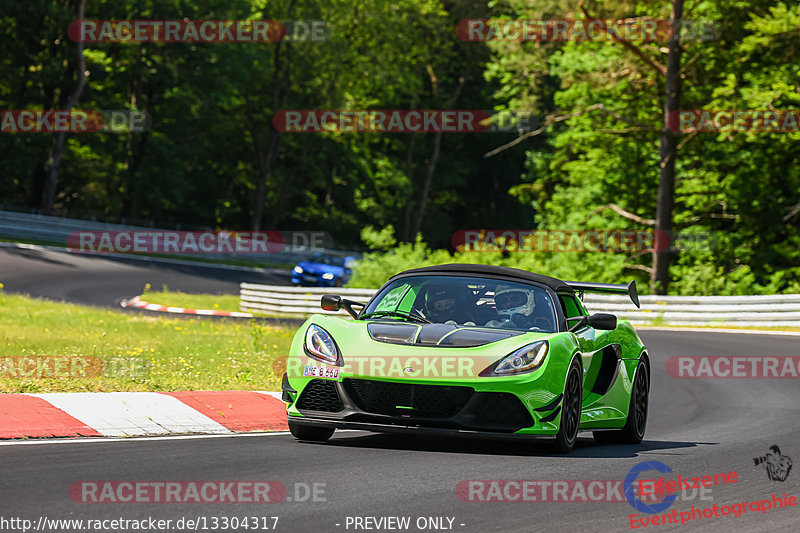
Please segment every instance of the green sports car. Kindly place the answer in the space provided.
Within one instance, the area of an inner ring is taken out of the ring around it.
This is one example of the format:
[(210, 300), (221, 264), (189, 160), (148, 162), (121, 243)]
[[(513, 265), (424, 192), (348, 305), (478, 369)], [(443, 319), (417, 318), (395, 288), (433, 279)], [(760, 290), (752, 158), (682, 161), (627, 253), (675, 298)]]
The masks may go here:
[(387, 432), (534, 436), (552, 439), (557, 452), (570, 452), (580, 431), (593, 431), (596, 442), (642, 442), (647, 420), (650, 364), (646, 348), (631, 325), (609, 314), (588, 315), (581, 301), (584, 292), (623, 293), (640, 306), (634, 281), (627, 285), (569, 282), (513, 268), (465, 264), (448, 264), (409, 270), (394, 276), (365, 304), (330, 295), (322, 296), (322, 308), (329, 311), (346, 310), (353, 320), (315, 313), (301, 326), (293, 341), (281, 387), (291, 433), (300, 440), (325, 441), (339, 428)]

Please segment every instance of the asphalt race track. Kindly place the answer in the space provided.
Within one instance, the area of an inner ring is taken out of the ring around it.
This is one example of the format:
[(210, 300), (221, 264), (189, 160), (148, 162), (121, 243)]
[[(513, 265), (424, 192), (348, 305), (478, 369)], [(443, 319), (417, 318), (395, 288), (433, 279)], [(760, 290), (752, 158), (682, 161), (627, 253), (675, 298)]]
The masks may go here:
[[(640, 445), (595, 445), (587, 432), (571, 455), (551, 455), (543, 444), (518, 440), (486, 441), (467, 439), (340, 432), (327, 444), (297, 443), (288, 433), (220, 437), (52, 441), (0, 444), (0, 497), (5, 516), (37, 521), (42, 517), (50, 519), (203, 519), (211, 531), (214, 518), (279, 517), (276, 530), (285, 532), (378, 530), (373, 522), (359, 522), (374, 529), (354, 528), (354, 517), (410, 517), (409, 531), (419, 531), (417, 521), (430, 517), (445, 517), (443, 527), (465, 532), (504, 531), (629, 531), (633, 507), (625, 501), (605, 502), (473, 502), (460, 500), (455, 489), (464, 480), (623, 480), (634, 466), (644, 461), (661, 461), (683, 478), (737, 472), (737, 482), (714, 488), (703, 500), (691, 490), (661, 514), (768, 499), (773, 495), (800, 496), (800, 465), (783, 481), (770, 481), (764, 468), (755, 466), (753, 458), (764, 455), (772, 445), (779, 445), (783, 454), (800, 462), (800, 388), (796, 379), (679, 379), (668, 376), (664, 366), (672, 355), (800, 356), (800, 336), (645, 330), (640, 333), (650, 352), (653, 367), (650, 413), (645, 441)], [(56, 254), (0, 250), (0, 266), (8, 290), (109, 306), (118, 298), (136, 294), (145, 282), (183, 290), (225, 291), (243, 279), (243, 272), (178, 267)], [(69, 487), (78, 481), (278, 481), (288, 489), (285, 501), (267, 504), (227, 503), (79, 503), (70, 498)], [(797, 531), (800, 506), (763, 512), (749, 510), (742, 515), (700, 519), (683, 525), (651, 525), (642, 531)], [(316, 483), (317, 502), (306, 497)]]
[(250, 270), (228, 269), (198, 264), (177, 264), (166, 262), (154, 262), (138, 259), (60, 252), (42, 249), (28, 249), (0, 248), (0, 279), (5, 285), (4, 290), (13, 293), (25, 293), (32, 296), (100, 306), (117, 307), (120, 300), (141, 294), (145, 284), (150, 283), (154, 290), (160, 290), (165, 283), (169, 289), (190, 293), (238, 294), (240, 282), (289, 285), (289, 273), (270, 269), (260, 272)]
[[(456, 496), (456, 488), (462, 480), (621, 480), (641, 461), (658, 460), (685, 478), (737, 471), (739, 482), (714, 488), (706, 500), (676, 501), (667, 512), (768, 499), (774, 494), (799, 495), (800, 472), (791, 472), (785, 482), (769, 481), (766, 472), (752, 462), (775, 443), (787, 457), (800, 457), (798, 414), (800, 391), (795, 380), (677, 379), (665, 375), (665, 361), (671, 355), (796, 355), (799, 337), (709, 333), (646, 331), (641, 334), (651, 351), (654, 367), (649, 424), (645, 442), (640, 445), (598, 446), (587, 435), (570, 456), (549, 455), (546, 449), (532, 442), (434, 438), (342, 432), (325, 445), (297, 442), (288, 434), (189, 439), (171, 438), (155, 440), (132, 439), (103, 442), (64, 442), (0, 446), (3, 473), (0, 500), (13, 515), (37, 521), (38, 517), (99, 519), (144, 518), (169, 519), (211, 517), (279, 516), (277, 531), (356, 531), (346, 517), (411, 516), (412, 532), (419, 517), (451, 517), (455, 531), (630, 531), (629, 517), (635, 510), (626, 502), (463, 502)], [(71, 483), (95, 480), (140, 481), (277, 481), (286, 486), (288, 499), (307, 496), (306, 488), (318, 483), (317, 501), (284, 501), (272, 504), (142, 503), (74, 503), (67, 494)], [(689, 531), (796, 531), (799, 508), (705, 519), (681, 527)], [(682, 526), (652, 525), (646, 531), (676, 530)]]

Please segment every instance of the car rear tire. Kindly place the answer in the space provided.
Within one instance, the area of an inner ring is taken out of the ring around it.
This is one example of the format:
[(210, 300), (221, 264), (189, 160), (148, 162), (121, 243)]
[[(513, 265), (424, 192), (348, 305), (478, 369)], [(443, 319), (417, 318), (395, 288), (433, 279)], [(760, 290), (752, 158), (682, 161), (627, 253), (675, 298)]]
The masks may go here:
[(625, 444), (638, 444), (642, 442), (646, 428), (649, 400), (649, 380), (648, 367), (644, 361), (640, 360), (636, 368), (633, 386), (631, 393), (628, 416), (624, 427), (620, 430), (604, 431), (597, 431), (593, 433), (594, 439), (597, 443), (604, 444), (616, 443)]
[(324, 442), (331, 438), (335, 431), (335, 428), (307, 425), (289, 421), (288, 423), (290, 432), (296, 439), (301, 440), (319, 442)]
[(562, 403), (559, 428), (556, 438), (554, 448), (557, 453), (565, 454), (570, 452), (574, 447), (579, 431), (581, 413), (582, 395), (582, 374), (580, 366), (577, 361), (573, 361), (569, 368), (565, 382), (564, 397)]

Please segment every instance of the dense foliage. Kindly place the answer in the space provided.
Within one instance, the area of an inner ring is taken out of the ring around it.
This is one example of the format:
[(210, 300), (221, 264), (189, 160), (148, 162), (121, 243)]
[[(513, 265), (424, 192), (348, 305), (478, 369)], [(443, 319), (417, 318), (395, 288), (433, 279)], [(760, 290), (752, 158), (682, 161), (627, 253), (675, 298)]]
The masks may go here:
[[(328, 21), (329, 39), (321, 42), (239, 43), (85, 43), (86, 79), (76, 109), (137, 109), (152, 116), (152, 126), (143, 133), (68, 134), (52, 207), (42, 200), (54, 135), (0, 133), (0, 203), (70, 215), (237, 229), (326, 229), (344, 249), (366, 244), (377, 250), (362, 262), (351, 284), (373, 286), (404, 267), (453, 260), (508, 264), (563, 277), (613, 281), (636, 276), (647, 287), (653, 254), (452, 252), (449, 237), (460, 229), (649, 229), (655, 216), (659, 175), (659, 141), (664, 121), (664, 77), (653, 67), (666, 61), (663, 43), (636, 43), (636, 49), (612, 42), (464, 42), (454, 30), (462, 18), (517, 18), (669, 18), (671, 1), (475, 0), (85, 0), (85, 19), (259, 19)], [(674, 220), (678, 231), (711, 236), (710, 244), (676, 253), (671, 267), (672, 293), (719, 294), (800, 291), (800, 133), (686, 133), (678, 136)], [(692, 0), (685, 5), (683, 18), (713, 22), (719, 33), (713, 40), (685, 39), (681, 63), (681, 108), (787, 110), (800, 108), (800, 4), (770, 0)], [(77, 44), (67, 36), (67, 27), (77, 16), (80, 0), (0, 0), (4, 32), (0, 40), (0, 109), (63, 109), (77, 82)], [(279, 133), (271, 123), (276, 111), (290, 109), (446, 109), (532, 110), (546, 127), (509, 148), (517, 133), (446, 134), (420, 133)]]

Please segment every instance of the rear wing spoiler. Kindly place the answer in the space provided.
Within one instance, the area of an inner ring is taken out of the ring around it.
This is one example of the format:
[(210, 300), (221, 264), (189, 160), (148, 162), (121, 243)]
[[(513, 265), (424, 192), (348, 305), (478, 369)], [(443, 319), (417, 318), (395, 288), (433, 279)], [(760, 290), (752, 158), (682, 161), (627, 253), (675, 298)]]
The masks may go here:
[(581, 295), (585, 292), (613, 294), (627, 294), (638, 309), (641, 307), (637, 290), (635, 280), (631, 280), (629, 284), (612, 284), (585, 282), (564, 282)]

